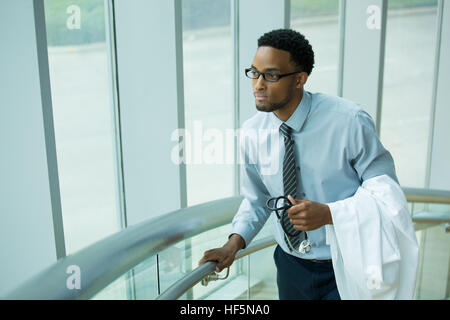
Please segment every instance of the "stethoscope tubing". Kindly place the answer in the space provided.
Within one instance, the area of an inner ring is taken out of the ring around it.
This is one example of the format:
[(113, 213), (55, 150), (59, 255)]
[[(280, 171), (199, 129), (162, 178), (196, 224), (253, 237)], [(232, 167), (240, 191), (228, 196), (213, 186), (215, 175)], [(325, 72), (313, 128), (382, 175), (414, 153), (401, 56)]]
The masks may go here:
[[(281, 218), (282, 214), (283, 216), (283, 211), (280, 216), (280, 213), (277, 211), (283, 210), (285, 215), (286, 214), (288, 213), (285, 211), (292, 207), (292, 205), (289, 200), (286, 196), (278, 196), (280, 197), (275, 197), (267, 199), (266, 205), (268, 209), (275, 212), (277, 216), (280, 221), (280, 224), (285, 234), (289, 236), (289, 237), (293, 237), (298, 236), (302, 232), (304, 231), (296, 230), (294, 234), (292, 234), (286, 230), (286, 229)], [(284, 200), (285, 205), (281, 207), (278, 207), (278, 203), (280, 200)], [(271, 206), (270, 203), (275, 200), (275, 206)], [(307, 238), (306, 234), (305, 232), (305, 235)]]

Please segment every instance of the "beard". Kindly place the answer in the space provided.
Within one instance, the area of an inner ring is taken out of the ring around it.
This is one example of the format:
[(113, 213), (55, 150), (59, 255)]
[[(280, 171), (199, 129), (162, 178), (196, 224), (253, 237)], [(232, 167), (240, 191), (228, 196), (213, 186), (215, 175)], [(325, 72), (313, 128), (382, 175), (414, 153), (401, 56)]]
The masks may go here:
[(263, 104), (259, 104), (259, 106), (257, 102), (255, 104), (258, 111), (268, 112), (272, 112), (282, 108), (288, 104), (292, 97), (292, 95), (287, 95), (285, 99), (284, 99), (280, 102), (274, 103), (270, 103), (270, 101), (267, 105)]
[(272, 103), (268, 105), (258, 105), (258, 103), (256, 103), (256, 109), (259, 111), (268, 112), (272, 112), (277, 110), (283, 107), (284, 106), (277, 103)]

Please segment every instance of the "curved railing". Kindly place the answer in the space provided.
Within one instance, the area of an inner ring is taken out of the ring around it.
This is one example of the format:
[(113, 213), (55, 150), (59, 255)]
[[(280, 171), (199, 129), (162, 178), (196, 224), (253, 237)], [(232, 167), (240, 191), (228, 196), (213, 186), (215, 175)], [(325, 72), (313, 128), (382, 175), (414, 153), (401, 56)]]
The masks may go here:
[[(92, 245), (80, 251), (59, 260), (7, 295), (4, 299), (89, 299), (116, 279), (146, 259), (182, 240), (187, 239), (206, 231), (230, 223), (243, 198), (239, 197), (231, 197), (178, 210), (127, 228)], [(181, 279), (182, 285), (179, 281), (157, 298), (164, 299), (181, 295), (212, 271), (214, 271), (215, 263), (207, 263)], [(442, 203), (450, 204), (450, 191), (403, 188), (408, 202)], [(77, 266), (81, 273), (81, 285), (79, 290), (68, 290), (66, 284), (68, 276), (67, 271), (70, 266)], [(246, 254), (273, 241), (266, 238), (267, 243), (255, 242), (239, 255)], [(439, 221), (448, 221), (448, 215)]]
[[(186, 275), (171, 286), (157, 297), (157, 300), (172, 300), (177, 299), (194, 286), (214, 271), (217, 264), (217, 262), (206, 262), (195, 269)], [(248, 247), (238, 252), (235, 257), (235, 261), (255, 252), (276, 244), (277, 243), (272, 235), (270, 236), (265, 238), (252, 242)]]
[(425, 189), (415, 188), (402, 188), (406, 196), (407, 201), (410, 202), (436, 203), (450, 204), (450, 191), (442, 190)]
[[(182, 240), (190, 238), (205, 231), (230, 223), (242, 200), (242, 197), (231, 197), (181, 209), (127, 228), (92, 245), (78, 252), (61, 259), (7, 295), (4, 299), (89, 299), (113, 281), (141, 262), (164, 249)], [(75, 266), (79, 268), (81, 275), (81, 284), (79, 290), (68, 290), (66, 283), (68, 276), (67, 271), (70, 266)]]

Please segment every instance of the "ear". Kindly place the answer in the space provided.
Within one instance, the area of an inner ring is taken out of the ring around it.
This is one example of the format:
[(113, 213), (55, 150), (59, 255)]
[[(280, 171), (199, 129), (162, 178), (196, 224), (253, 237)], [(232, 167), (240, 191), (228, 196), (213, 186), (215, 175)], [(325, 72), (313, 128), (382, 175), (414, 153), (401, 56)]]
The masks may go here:
[(300, 89), (301, 88), (304, 86), (307, 81), (308, 77), (308, 74), (306, 72), (302, 72), (298, 74), (297, 78), (296, 87)]

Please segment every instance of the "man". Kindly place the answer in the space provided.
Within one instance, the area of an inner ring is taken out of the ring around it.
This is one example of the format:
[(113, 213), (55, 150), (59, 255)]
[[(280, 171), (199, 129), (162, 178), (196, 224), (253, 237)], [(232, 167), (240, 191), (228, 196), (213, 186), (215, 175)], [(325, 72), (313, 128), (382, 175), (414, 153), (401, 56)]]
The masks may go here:
[[(303, 90), (314, 64), (314, 53), (309, 43), (301, 33), (287, 29), (269, 31), (258, 39), (258, 48), (250, 68), (246, 69), (246, 74), (251, 80), (258, 112), (243, 124), (243, 129), (253, 129), (259, 132), (258, 140), (267, 141), (275, 128), (280, 143), (270, 150), (273, 163), (281, 163), (276, 173), (264, 174), (261, 162), (242, 164), (241, 176), (243, 201), (232, 223), (232, 231), (227, 243), (223, 247), (206, 251), (199, 264), (209, 261), (217, 261), (217, 272), (231, 265), (237, 252), (248, 245), (263, 226), (272, 211), (276, 213), (274, 232), (278, 245), (273, 253), (277, 271), (277, 282), (280, 299), (411, 299), (414, 291), (418, 254), (417, 243), (405, 198), (399, 186), (392, 157), (378, 139), (372, 119), (359, 105), (345, 99), (318, 93), (313, 94)], [(255, 139), (252, 143), (255, 148), (258, 143)], [(243, 150), (244, 155), (248, 155), (248, 150)]]

